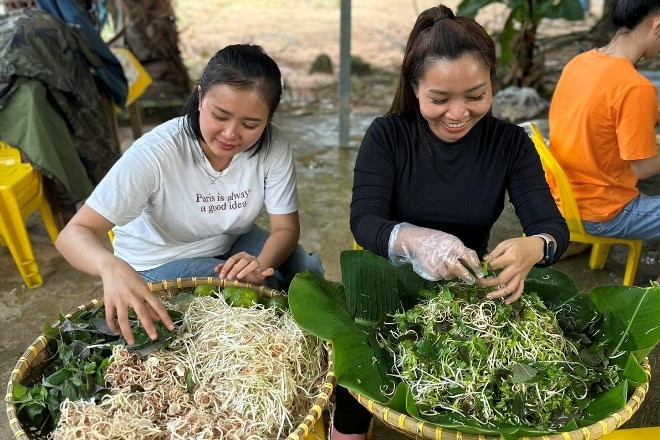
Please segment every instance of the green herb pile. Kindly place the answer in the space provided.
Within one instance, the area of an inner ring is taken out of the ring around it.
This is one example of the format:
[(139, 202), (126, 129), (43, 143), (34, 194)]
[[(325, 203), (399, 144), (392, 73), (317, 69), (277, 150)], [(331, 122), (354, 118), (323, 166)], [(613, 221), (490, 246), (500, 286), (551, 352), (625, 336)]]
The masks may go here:
[(563, 335), (553, 312), (547, 309), (535, 294), (525, 294), (516, 302), (506, 306), (501, 300), (486, 300), (486, 289), (452, 283), (437, 287), (438, 291), (421, 291), (426, 299), (404, 313), (390, 315), (380, 336), (380, 343), (393, 358), (393, 374), (407, 383), (422, 415), (433, 416), (447, 411), (471, 418), (482, 424), (499, 423), (543, 429), (556, 429), (579, 416), (587, 398), (612, 388), (618, 380), (618, 369), (609, 363), (602, 347), (585, 338), (570, 340)]
[[(26, 386), (14, 380), (12, 395), (21, 424), (35, 428), (40, 432), (52, 432), (57, 426), (60, 416), (60, 405), (66, 398), (72, 401), (93, 399), (98, 402), (102, 397), (110, 392), (104, 380), (104, 374), (111, 361), (112, 350), (115, 345), (127, 345), (124, 338), (112, 332), (105, 321), (104, 308), (100, 306), (66, 317), (61, 315), (57, 326), (44, 326), (44, 334), (49, 340), (48, 352), (53, 354), (52, 358), (45, 361), (46, 365), (40, 380)], [(130, 346), (131, 350), (140, 354), (145, 354), (166, 345), (173, 340), (174, 334), (160, 323), (156, 323), (159, 339), (151, 342), (143, 327), (139, 326), (136, 314), (131, 309), (129, 316), (136, 343)], [(179, 319), (181, 314), (175, 311), (168, 311), (173, 319)]]

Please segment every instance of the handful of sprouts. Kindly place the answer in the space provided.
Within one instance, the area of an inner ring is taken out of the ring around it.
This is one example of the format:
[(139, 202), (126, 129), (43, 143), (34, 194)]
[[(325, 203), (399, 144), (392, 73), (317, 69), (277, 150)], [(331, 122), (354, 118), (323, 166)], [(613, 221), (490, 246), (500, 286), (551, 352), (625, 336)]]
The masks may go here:
[(580, 401), (593, 394), (613, 387), (618, 379), (616, 367), (609, 365), (599, 346), (583, 347), (583, 341), (569, 341), (562, 333), (553, 312), (547, 309), (535, 294), (526, 294), (510, 305), (484, 298), (487, 289), (450, 283), (439, 287), (439, 292), (422, 292), (428, 298), (406, 312), (389, 316), (379, 342), (393, 358), (393, 375), (406, 383), (423, 415), (428, 416), (456, 413), (487, 426), (490, 422), (545, 429), (557, 429), (580, 414)]

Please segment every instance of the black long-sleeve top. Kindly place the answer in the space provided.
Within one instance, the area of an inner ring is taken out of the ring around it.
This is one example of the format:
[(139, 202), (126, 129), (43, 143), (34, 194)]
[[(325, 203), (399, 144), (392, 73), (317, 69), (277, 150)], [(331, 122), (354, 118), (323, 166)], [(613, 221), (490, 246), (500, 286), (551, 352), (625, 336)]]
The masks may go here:
[(375, 118), (364, 136), (355, 164), (350, 224), (354, 238), (364, 248), (384, 257), (388, 256), (388, 243), (391, 231), (397, 223), (405, 222), (455, 235), (482, 258), (486, 253), (491, 228), (503, 212), (506, 191), (526, 235), (546, 233), (555, 238), (557, 245), (554, 262), (564, 253), (569, 241), (568, 227), (557, 207), (547, 184), (538, 153), (523, 128), (499, 120), (489, 115), (483, 117), (465, 137), (452, 143), (442, 141), (430, 132), (425, 133), (430, 142), (424, 147), (415, 120), (393, 115)]

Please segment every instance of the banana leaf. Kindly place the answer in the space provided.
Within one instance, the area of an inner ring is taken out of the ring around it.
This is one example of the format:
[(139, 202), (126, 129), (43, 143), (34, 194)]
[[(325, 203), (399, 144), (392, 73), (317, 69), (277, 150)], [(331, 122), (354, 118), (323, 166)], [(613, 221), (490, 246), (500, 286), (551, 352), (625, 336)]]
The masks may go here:
[[(440, 283), (423, 280), (408, 265), (392, 266), (389, 261), (366, 251), (343, 251), (341, 255), (342, 284), (329, 282), (308, 271), (295, 277), (289, 289), (289, 301), (293, 317), (303, 329), (333, 344), (337, 383), (414, 418), (465, 433), (495, 435), (508, 439), (547, 434), (553, 431), (501, 424), (484, 425), (457, 414), (445, 414), (433, 417), (422, 416), (407, 385), (389, 375), (393, 364), (376, 339), (376, 332), (386, 315), (407, 310), (423, 299), (423, 290), (436, 288)], [(621, 367), (620, 379), (616, 387), (580, 403), (583, 410), (580, 420), (568, 420), (560, 431), (571, 431), (603, 419), (623, 407), (634, 388), (649, 380), (640, 363), (660, 339), (660, 329), (654, 318), (660, 315), (660, 287), (654, 286), (648, 288), (617, 286), (600, 286), (585, 294), (568, 274), (549, 268), (533, 268), (526, 280), (525, 293), (534, 292), (556, 316), (558, 323), (567, 337), (588, 338), (601, 345), (610, 361)]]

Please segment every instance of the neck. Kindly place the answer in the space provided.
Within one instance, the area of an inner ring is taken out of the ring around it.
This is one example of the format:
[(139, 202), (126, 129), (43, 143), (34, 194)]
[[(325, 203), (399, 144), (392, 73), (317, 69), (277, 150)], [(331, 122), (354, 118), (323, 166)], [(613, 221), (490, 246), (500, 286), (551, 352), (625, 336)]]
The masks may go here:
[(598, 49), (601, 52), (613, 56), (627, 59), (634, 65), (641, 59), (643, 52), (643, 48), (640, 48), (638, 42), (641, 37), (635, 30), (627, 32), (619, 33), (605, 46)]
[(211, 166), (216, 172), (220, 172), (226, 169), (230, 164), (233, 158), (234, 157), (215, 157), (212, 153), (210, 147), (203, 141), (199, 141), (203, 153), (209, 162)]
[(211, 164), (211, 165), (215, 171), (220, 172), (228, 168), (229, 164), (231, 163), (232, 157), (227, 157), (229, 158), (217, 158), (217, 159), (213, 161), (209, 160)]

